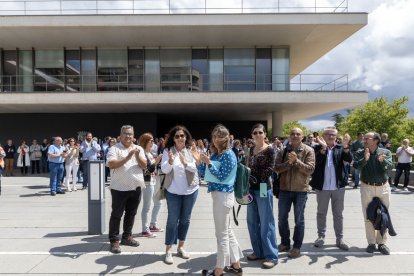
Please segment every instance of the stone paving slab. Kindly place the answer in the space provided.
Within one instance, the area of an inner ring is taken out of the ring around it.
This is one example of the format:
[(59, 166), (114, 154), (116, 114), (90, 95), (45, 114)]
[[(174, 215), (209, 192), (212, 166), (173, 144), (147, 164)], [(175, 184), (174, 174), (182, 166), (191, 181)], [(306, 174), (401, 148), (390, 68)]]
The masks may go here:
[[(214, 267), (216, 244), (210, 194), (206, 194), (206, 187), (200, 187), (199, 197), (194, 208), (186, 245), (187, 250), (193, 255), (190, 260), (184, 260), (174, 256), (174, 265), (163, 264), (164, 239), (165, 232), (157, 233), (157, 237), (152, 239), (137, 237), (141, 244), (138, 248), (122, 247), (123, 253), (119, 255), (114, 255), (108, 252), (109, 246), (106, 232), (102, 235), (87, 235), (87, 191), (79, 191), (51, 197), (48, 190), (48, 177), (44, 175), (38, 177), (2, 177), (2, 194), (0, 198), (0, 275), (101, 275), (110, 274), (155, 275), (200, 275), (202, 269)], [(280, 253), (279, 266), (270, 270), (260, 269), (261, 262), (247, 262), (246, 258), (241, 259), (245, 275), (414, 275), (414, 239), (413, 235), (414, 221), (412, 213), (414, 209), (414, 193), (401, 191), (391, 194), (391, 214), (398, 236), (389, 238), (388, 244), (392, 252), (391, 256), (384, 256), (379, 253), (372, 255), (365, 252), (366, 242), (359, 190), (349, 188), (346, 192), (344, 219), (344, 228), (345, 240), (351, 248), (349, 252), (344, 252), (336, 248), (332, 222), (332, 215), (329, 210), (328, 216), (326, 244), (323, 249), (315, 248), (312, 243), (316, 237), (316, 201), (314, 193), (310, 192), (305, 213), (305, 222), (306, 228), (302, 256), (294, 260), (287, 258), (286, 253)], [(239, 217), (240, 226), (233, 226), (237, 238), (245, 254), (249, 253), (251, 247), (246, 222), (246, 207), (243, 207)], [(106, 216), (106, 226), (109, 220), (111, 197), (107, 189), (105, 202)], [(167, 215), (166, 207), (164, 202), (159, 219), (160, 224), (164, 229)], [(134, 228), (134, 235), (141, 231), (140, 206)], [(275, 214), (277, 214), (277, 202), (275, 198)], [(290, 220), (291, 229), (294, 225), (291, 215)]]

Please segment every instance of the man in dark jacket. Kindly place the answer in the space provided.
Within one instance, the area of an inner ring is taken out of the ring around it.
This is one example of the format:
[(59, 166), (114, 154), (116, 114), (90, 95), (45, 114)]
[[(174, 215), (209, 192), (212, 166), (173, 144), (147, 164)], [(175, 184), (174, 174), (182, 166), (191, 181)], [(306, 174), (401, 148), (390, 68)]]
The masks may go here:
[(351, 162), (352, 158), (348, 144), (349, 140), (344, 142), (345, 147), (336, 143), (337, 131), (336, 127), (326, 127), (323, 132), (323, 136), (317, 138), (318, 145), (314, 147), (315, 151), (315, 169), (310, 184), (316, 192), (317, 200), (317, 221), (318, 237), (314, 243), (315, 247), (322, 247), (325, 241), (326, 223), (326, 218), (330, 199), (331, 201), (332, 211), (334, 223), (334, 227), (336, 238), (336, 246), (344, 251), (350, 249), (343, 240), (343, 217), (345, 186), (348, 184), (344, 177), (344, 161)]

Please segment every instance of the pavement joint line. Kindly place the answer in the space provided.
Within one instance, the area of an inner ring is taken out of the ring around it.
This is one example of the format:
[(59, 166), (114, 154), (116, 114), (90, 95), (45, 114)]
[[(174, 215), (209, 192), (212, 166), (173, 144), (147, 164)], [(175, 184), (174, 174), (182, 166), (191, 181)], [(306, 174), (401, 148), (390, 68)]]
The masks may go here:
[[(85, 255), (115, 255), (109, 251), (82, 252), (45, 252), (28, 251), (26, 252), (0, 252), (0, 255), (49, 255), (68, 256), (74, 255), (72, 256)], [(301, 255), (318, 256), (333, 256), (337, 255), (350, 256), (376, 255), (375, 254), (364, 252), (353, 252), (347, 251), (349, 252), (301, 252)], [(116, 255), (160, 255), (161, 256), (165, 254), (165, 252), (122, 252)], [(191, 255), (211, 255), (216, 254), (216, 252), (187, 252)], [(391, 252), (391, 255), (414, 255), (414, 252)], [(281, 253), (278, 255), (286, 255), (286, 253)]]

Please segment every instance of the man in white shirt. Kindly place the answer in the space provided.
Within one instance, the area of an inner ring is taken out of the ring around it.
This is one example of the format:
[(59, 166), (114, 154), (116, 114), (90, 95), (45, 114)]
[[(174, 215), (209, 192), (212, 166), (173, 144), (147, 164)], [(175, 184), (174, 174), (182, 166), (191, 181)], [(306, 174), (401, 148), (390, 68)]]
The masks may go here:
[(409, 146), (409, 141), (408, 139), (404, 139), (401, 146), (397, 149), (396, 154), (398, 158), (398, 163), (396, 169), (396, 173), (394, 181), (394, 186), (391, 191), (396, 191), (398, 188), (399, 180), (403, 172), (404, 172), (404, 185), (403, 189), (404, 191), (408, 191), (409, 178), (410, 174), (411, 167), (412, 157), (414, 154), (414, 150), (413, 148)]
[(124, 218), (122, 239), (120, 244), (135, 247), (140, 245), (132, 236), (132, 230), (139, 203), (141, 198), (141, 189), (144, 185), (143, 168), (146, 168), (146, 159), (144, 151), (140, 146), (133, 144), (134, 135), (134, 131), (133, 127), (129, 125), (121, 126), (121, 131), (120, 142), (110, 148), (107, 155), (107, 165), (111, 170), (111, 185), (110, 185), (112, 200), (112, 210), (109, 223), (109, 228), (110, 252), (117, 254), (121, 253), (118, 235), (119, 235), (120, 223), (122, 216), (125, 212)]

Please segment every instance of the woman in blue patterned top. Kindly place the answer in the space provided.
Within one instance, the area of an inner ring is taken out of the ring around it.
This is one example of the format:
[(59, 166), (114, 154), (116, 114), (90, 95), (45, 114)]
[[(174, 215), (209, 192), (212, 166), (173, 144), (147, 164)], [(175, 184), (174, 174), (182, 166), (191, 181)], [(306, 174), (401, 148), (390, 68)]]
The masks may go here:
[(217, 240), (217, 258), (216, 265), (214, 270), (203, 270), (203, 275), (223, 275), (224, 271), (238, 275), (242, 275), (242, 270), (240, 266), (240, 259), (243, 255), (236, 238), (230, 226), (230, 213), (235, 201), (234, 194), (234, 185), (237, 168), (237, 158), (230, 147), (230, 137), (228, 129), (221, 125), (217, 125), (212, 132), (212, 142), (210, 148), (212, 154), (210, 158), (206, 155), (197, 151), (192, 151), (193, 155), (201, 169), (205, 171), (205, 179), (208, 183), (208, 192), (210, 192), (213, 200), (213, 214), (215, 225), (215, 232)]

